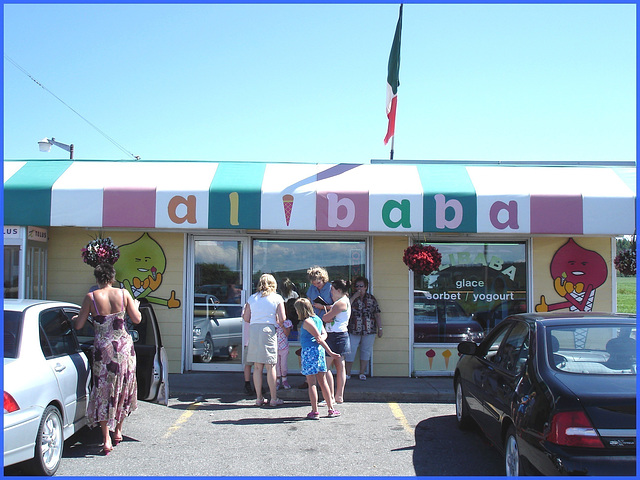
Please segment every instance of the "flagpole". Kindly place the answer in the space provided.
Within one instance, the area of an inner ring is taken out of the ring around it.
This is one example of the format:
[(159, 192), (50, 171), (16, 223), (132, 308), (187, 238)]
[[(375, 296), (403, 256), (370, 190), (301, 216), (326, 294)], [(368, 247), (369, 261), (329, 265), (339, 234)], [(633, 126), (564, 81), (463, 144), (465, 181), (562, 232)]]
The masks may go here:
[(394, 146), (395, 134), (391, 139), (391, 145), (390, 156), (390, 160), (393, 160), (394, 156)]

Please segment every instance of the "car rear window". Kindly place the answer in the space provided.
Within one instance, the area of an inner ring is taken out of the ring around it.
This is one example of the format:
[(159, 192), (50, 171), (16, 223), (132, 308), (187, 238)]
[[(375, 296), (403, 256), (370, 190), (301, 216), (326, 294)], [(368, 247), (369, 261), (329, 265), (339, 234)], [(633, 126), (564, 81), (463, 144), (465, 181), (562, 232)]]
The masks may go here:
[(549, 328), (547, 333), (548, 355), (549, 361), (552, 367), (560, 371), (578, 374), (600, 374), (615, 375), (636, 374), (636, 326), (627, 325), (606, 324), (608, 325), (557, 327)]
[(21, 312), (10, 311), (4, 310), (4, 358), (17, 358), (18, 354), (18, 347), (20, 342), (23, 320), (23, 313)]

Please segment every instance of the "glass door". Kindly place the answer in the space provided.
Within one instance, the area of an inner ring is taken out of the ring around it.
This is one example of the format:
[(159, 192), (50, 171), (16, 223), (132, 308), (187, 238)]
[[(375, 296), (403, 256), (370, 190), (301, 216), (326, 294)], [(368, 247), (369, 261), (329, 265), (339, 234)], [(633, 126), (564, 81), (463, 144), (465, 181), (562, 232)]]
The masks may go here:
[(192, 354), (192, 370), (241, 370), (243, 321), (241, 315), (245, 299), (244, 273), (246, 252), (245, 241), (241, 239), (215, 239), (211, 237), (195, 237), (193, 243), (193, 300), (187, 310), (187, 326), (191, 323), (193, 333)]
[(20, 268), (20, 247), (17, 245), (4, 245), (4, 298), (19, 298), (20, 288), (19, 290)]
[(46, 272), (47, 250), (45, 245), (28, 242), (25, 275), (27, 298), (40, 299), (46, 299), (46, 293), (45, 288), (46, 284)]

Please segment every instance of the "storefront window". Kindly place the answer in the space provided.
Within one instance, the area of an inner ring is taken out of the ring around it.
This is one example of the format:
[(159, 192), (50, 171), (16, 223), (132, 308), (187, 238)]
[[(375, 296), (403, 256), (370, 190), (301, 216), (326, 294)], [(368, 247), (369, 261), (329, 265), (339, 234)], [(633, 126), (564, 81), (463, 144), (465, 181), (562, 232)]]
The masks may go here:
[(464, 340), (480, 341), (489, 330), (510, 314), (527, 311), (526, 245), (522, 243), (430, 243), (443, 255), (440, 269), (429, 276), (414, 274), (414, 343), (458, 343)]
[[(315, 265), (321, 266), (327, 270), (330, 280), (343, 279), (351, 281), (365, 272), (365, 259), (366, 245), (365, 241), (349, 241), (293, 240), (289, 241), (281, 240), (253, 240), (252, 288), (253, 293), (259, 278), (263, 273), (270, 273), (274, 275), (280, 289), (285, 278), (289, 278), (294, 284), (299, 296), (304, 296), (310, 286), (306, 270)], [(294, 327), (290, 336), (290, 340), (297, 340), (297, 322), (294, 322)]]
[(312, 241), (254, 240), (253, 245), (252, 286), (254, 290), (258, 279), (264, 273), (270, 273), (274, 275), (279, 284), (286, 276), (295, 284), (299, 292), (304, 296), (309, 286), (307, 271), (311, 266), (317, 265), (327, 269), (330, 280), (339, 279), (351, 280), (364, 273), (365, 259), (365, 241)]

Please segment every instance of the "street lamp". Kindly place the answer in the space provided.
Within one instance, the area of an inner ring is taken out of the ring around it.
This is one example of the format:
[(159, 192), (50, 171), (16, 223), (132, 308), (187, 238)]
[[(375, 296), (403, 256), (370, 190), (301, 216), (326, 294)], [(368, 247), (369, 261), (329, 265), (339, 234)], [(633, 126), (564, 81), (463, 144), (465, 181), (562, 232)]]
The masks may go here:
[(52, 137), (50, 141), (47, 137), (38, 142), (39, 148), (41, 152), (49, 152), (51, 149), (51, 145), (54, 145), (70, 153), (70, 159), (73, 159), (74, 151), (74, 145), (72, 144), (68, 145), (55, 141), (55, 138)]

